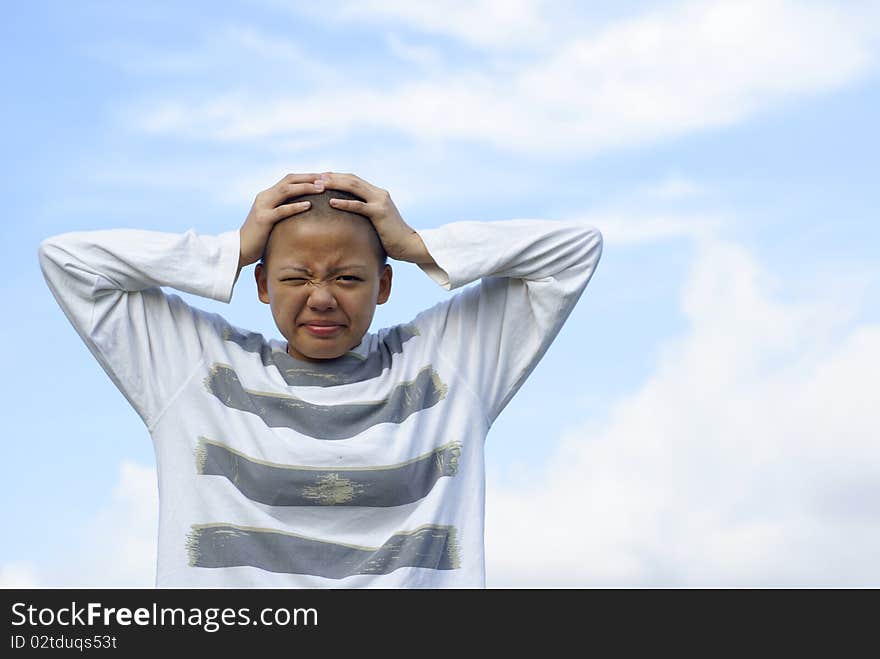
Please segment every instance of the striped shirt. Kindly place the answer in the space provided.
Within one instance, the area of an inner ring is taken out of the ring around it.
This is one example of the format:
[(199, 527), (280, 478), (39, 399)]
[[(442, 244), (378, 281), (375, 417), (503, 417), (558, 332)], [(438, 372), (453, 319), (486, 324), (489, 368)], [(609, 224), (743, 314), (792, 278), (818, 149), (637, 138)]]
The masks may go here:
[(485, 490), (484, 441), (491, 425), (544, 355), (590, 280), (602, 253), (602, 236), (595, 228), (579, 223), (518, 219), (492, 222), (457, 222), (418, 232), (437, 265), (419, 267), (445, 290), (462, 289), (405, 323), (365, 334), (359, 345), (341, 357), (319, 363), (298, 360), (286, 353), (286, 343), (231, 325), (220, 315), (195, 308), (161, 286), (225, 302), (231, 299), (239, 258), (239, 231), (203, 236), (192, 230), (179, 234), (124, 229), (66, 233), (41, 242), (39, 261), (50, 290), (87, 346), (145, 423), (155, 447), (159, 493), (157, 587), (485, 588), (484, 535)]

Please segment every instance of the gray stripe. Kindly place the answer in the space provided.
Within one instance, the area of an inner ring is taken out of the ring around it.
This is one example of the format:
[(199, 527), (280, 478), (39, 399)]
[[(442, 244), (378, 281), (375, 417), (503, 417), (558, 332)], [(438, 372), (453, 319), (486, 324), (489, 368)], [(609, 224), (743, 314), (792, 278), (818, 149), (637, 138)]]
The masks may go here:
[(334, 386), (359, 382), (379, 377), (385, 369), (390, 369), (395, 354), (400, 354), (403, 350), (403, 344), (420, 333), (414, 324), (403, 324), (391, 327), (379, 343), (378, 348), (365, 357), (354, 352), (349, 352), (335, 359), (329, 360), (325, 363), (319, 362), (310, 363), (296, 360), (285, 352), (273, 349), (260, 333), (244, 333), (232, 327), (227, 327), (223, 334), (223, 339), (238, 345), (247, 351), (259, 354), (264, 366), (276, 366), (287, 384), (291, 386)]
[(226, 524), (193, 525), (186, 542), (190, 566), (209, 568), (249, 566), (277, 573), (306, 574), (335, 579), (362, 574), (388, 574), (401, 567), (416, 567), (443, 570), (460, 568), (459, 549), (454, 526), (425, 525), (412, 531), (396, 533), (380, 547), (368, 547), (331, 542), (270, 529), (264, 529)]
[(259, 392), (245, 389), (234, 370), (229, 365), (215, 364), (205, 379), (206, 389), (228, 407), (252, 413), (260, 417), (270, 427), (286, 427), (308, 436), (319, 439), (344, 439), (352, 437), (375, 425), (382, 423), (401, 423), (412, 414), (435, 405), (446, 396), (447, 388), (430, 365), (421, 370), (414, 380), (397, 385), (387, 398), (377, 401), (331, 405), (312, 404), (292, 395)]
[(277, 464), (251, 458), (220, 443), (202, 437), (196, 453), (198, 474), (224, 476), (248, 499), (274, 506), (356, 506), (389, 507), (411, 503), (425, 497), (440, 477), (456, 475), (462, 445), (457, 442), (448, 443), (424, 455), (400, 464), (375, 467), (332, 469)]

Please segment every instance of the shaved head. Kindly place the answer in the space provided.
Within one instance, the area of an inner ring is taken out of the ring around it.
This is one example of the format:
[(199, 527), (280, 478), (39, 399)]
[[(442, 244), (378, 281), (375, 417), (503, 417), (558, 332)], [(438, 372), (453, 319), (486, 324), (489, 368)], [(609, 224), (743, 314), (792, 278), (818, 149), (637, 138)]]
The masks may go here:
[(308, 210), (276, 223), (266, 243), (259, 263), (266, 264), (268, 260), (276, 234), (283, 234), (274, 230), (278, 227), (291, 222), (315, 222), (334, 223), (343, 222), (362, 227), (369, 235), (369, 239), (376, 261), (379, 273), (387, 262), (387, 255), (379, 237), (371, 221), (366, 217), (357, 213), (332, 207), (329, 203), (330, 198), (334, 198), (363, 201), (363, 199), (346, 191), (329, 189), (319, 194), (307, 194), (289, 198), (283, 203), (288, 204), (300, 201), (311, 201), (311, 206)]
[(254, 271), (260, 301), (270, 306), (275, 323), (287, 341), (287, 353), (295, 358), (308, 361), (336, 359), (360, 344), (369, 328), (377, 305), (386, 303), (390, 294), (393, 271), (378, 234), (369, 218), (360, 214), (331, 207), (328, 201), (333, 198), (364, 201), (343, 191), (328, 190), (320, 194), (310, 194), (285, 200), (289, 202), (308, 200), (312, 205), (308, 210), (275, 223), (266, 242), (263, 258)]

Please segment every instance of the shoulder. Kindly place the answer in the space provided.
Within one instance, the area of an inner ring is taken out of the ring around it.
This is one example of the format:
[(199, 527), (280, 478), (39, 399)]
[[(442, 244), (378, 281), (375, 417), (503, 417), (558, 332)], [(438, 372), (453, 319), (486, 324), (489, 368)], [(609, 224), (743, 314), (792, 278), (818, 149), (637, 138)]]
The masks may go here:
[(221, 314), (216, 312), (211, 312), (189, 303), (176, 293), (167, 293), (160, 288), (154, 287), (141, 292), (146, 296), (154, 298), (155, 304), (165, 304), (170, 311), (173, 321), (176, 325), (185, 324), (192, 327), (203, 337), (211, 336), (225, 342), (235, 343), (249, 351), (256, 352), (262, 352), (269, 343), (263, 335), (257, 332), (236, 326)]
[(403, 352), (404, 345), (412, 339), (420, 335), (420, 331), (417, 325), (412, 321), (380, 329), (376, 334), (376, 339), (377, 346), (392, 353), (398, 353)]

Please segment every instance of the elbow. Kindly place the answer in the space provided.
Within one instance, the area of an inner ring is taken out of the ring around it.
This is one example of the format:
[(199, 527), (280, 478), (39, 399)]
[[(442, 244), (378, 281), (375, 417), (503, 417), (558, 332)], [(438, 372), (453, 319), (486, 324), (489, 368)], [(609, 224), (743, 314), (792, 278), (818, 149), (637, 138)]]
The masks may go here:
[(61, 236), (52, 236), (43, 239), (39, 244), (37, 254), (41, 266), (53, 261), (57, 261), (57, 255), (62, 249), (61, 245), (62, 241)]
[(48, 278), (49, 271), (63, 269), (64, 263), (69, 261), (69, 251), (66, 247), (65, 234), (61, 234), (43, 239), (38, 246), (37, 255), (39, 264), (44, 276)]
[(581, 246), (582, 246), (582, 262), (589, 265), (594, 269), (601, 258), (604, 243), (604, 239), (600, 230), (593, 226), (584, 226), (583, 230)]
[(53, 236), (42, 240), (39, 244), (37, 252), (38, 261), (44, 273), (46, 269), (46, 265), (52, 261), (52, 256), (58, 249)]
[(597, 268), (602, 256), (604, 241), (603, 235), (599, 229), (591, 226), (586, 226), (582, 234), (582, 238), (580, 244), (580, 252), (578, 260), (578, 269), (581, 273), (583, 280), (583, 284), (584, 288), (591, 279)]
[(579, 291), (583, 290), (592, 277), (600, 261), (603, 249), (604, 239), (600, 230), (594, 226), (578, 222), (568, 224), (564, 238), (565, 250), (561, 267), (557, 271), (557, 278), (575, 282), (574, 287)]

